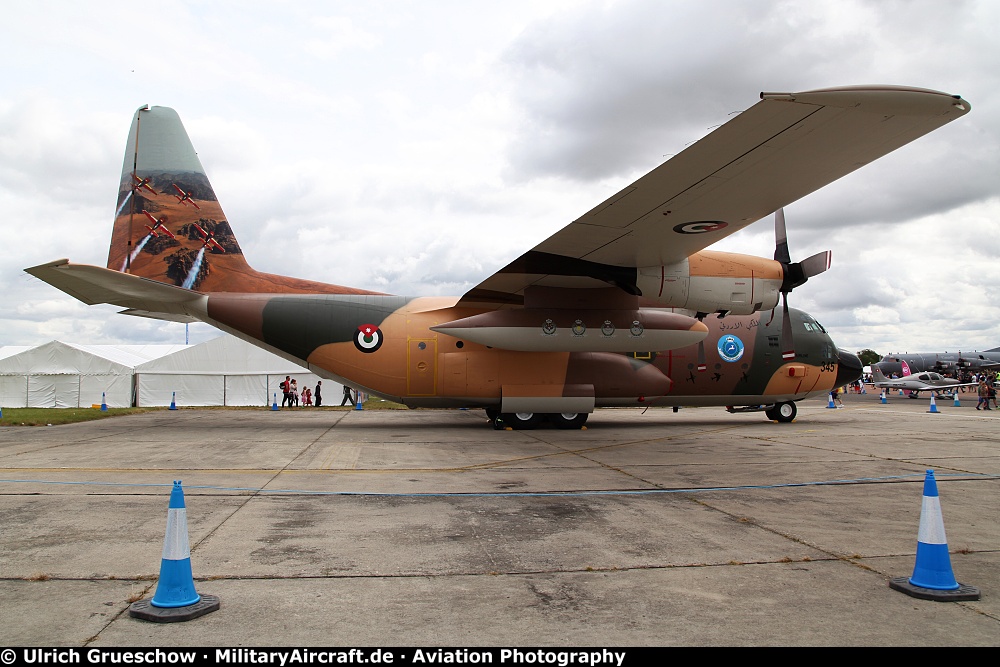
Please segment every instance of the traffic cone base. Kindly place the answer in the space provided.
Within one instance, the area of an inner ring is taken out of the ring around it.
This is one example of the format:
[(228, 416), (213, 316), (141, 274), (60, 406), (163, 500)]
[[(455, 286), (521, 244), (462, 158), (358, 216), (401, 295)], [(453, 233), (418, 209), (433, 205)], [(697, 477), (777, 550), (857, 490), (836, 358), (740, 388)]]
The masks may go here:
[(207, 614), (220, 608), (221, 604), (220, 600), (217, 596), (202, 594), (197, 603), (183, 607), (154, 607), (151, 600), (141, 600), (132, 604), (129, 609), (130, 616), (144, 620), (155, 622), (178, 622), (190, 620)]
[(907, 577), (895, 577), (890, 580), (889, 586), (893, 589), (919, 599), (938, 601), (976, 601), (981, 599), (981, 593), (979, 589), (970, 585), (959, 584), (959, 588), (952, 590), (931, 589), (913, 585)]

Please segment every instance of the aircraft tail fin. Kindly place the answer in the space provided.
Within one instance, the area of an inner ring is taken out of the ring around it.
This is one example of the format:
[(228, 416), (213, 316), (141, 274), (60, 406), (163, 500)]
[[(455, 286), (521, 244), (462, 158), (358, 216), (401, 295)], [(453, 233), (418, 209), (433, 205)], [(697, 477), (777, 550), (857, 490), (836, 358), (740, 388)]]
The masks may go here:
[(172, 108), (146, 105), (135, 112), (128, 138), (120, 183), (107, 268), (187, 289), (203, 292), (244, 292), (373, 294), (367, 291), (259, 272), (250, 267), (180, 119)]
[(886, 382), (889, 380), (883, 373), (879, 367), (872, 365), (872, 376), (875, 383)]
[(202, 290), (214, 283), (218, 291), (230, 291), (219, 287), (230, 274), (245, 276), (254, 274), (247, 263), (192, 144), (176, 112), (171, 108), (143, 106), (134, 115), (126, 147), (107, 268), (194, 290)]

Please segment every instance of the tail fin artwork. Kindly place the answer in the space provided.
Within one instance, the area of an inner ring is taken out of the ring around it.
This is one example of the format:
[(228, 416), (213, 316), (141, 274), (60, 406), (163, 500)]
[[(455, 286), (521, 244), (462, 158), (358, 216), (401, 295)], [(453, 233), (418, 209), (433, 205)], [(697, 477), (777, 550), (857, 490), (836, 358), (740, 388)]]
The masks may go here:
[[(176, 112), (169, 108), (144, 106), (135, 113), (126, 147), (107, 268), (195, 290), (227, 282), (222, 278), (248, 275), (251, 271), (201, 164)], [(167, 234), (157, 234), (156, 230), (165, 230)]]
[(107, 268), (113, 270), (200, 292), (279, 292), (356, 294), (370, 292), (257, 272), (250, 267), (177, 113), (171, 108), (144, 106), (136, 111), (129, 133), (121, 177)]

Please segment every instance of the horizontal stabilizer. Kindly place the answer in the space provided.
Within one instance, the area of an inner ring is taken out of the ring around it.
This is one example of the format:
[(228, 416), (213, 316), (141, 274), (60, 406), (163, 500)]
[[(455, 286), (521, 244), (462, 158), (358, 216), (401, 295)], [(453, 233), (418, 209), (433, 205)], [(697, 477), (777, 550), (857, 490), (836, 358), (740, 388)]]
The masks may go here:
[(149, 318), (160, 314), (165, 316), (183, 316), (191, 319), (181, 321), (195, 321), (200, 313), (204, 313), (207, 297), (201, 293), (143, 278), (96, 266), (70, 263), (66, 258), (26, 269), (25, 271), (89, 305), (105, 303), (145, 312)]
[(152, 312), (136, 309), (127, 309), (119, 312), (119, 314), (173, 322), (183, 323), (187, 324), (202, 321), (195, 317), (181, 314), (157, 312)]

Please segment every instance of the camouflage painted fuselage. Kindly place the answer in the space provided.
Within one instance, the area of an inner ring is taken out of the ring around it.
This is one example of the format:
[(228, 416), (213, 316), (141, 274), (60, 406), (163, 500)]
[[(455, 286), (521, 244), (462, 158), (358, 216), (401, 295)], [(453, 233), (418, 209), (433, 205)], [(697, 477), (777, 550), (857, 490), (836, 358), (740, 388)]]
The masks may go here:
[[(430, 330), (433, 326), (477, 314), (477, 310), (453, 307), (458, 298), (412, 298), (378, 295), (322, 295), (222, 294), (209, 294), (206, 318), (217, 326), (307, 364), (314, 372), (411, 406), (500, 406), (504, 397), (568, 398), (592, 396), (595, 406), (670, 405), (750, 405), (797, 399), (828, 391), (838, 384), (839, 353), (830, 338), (812, 318), (799, 311), (792, 311), (797, 357), (791, 363), (783, 362), (779, 348), (781, 316), (770, 313), (707, 319), (709, 334), (704, 343), (706, 370), (698, 371), (698, 345), (662, 352), (524, 352), (496, 349)], [(601, 319), (599, 312), (589, 314), (589, 319)], [(536, 335), (545, 335), (540, 321)], [(576, 335), (567, 328), (562, 335)]]

